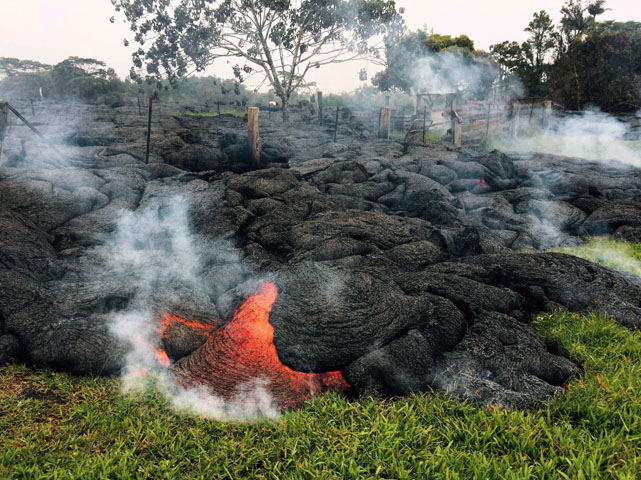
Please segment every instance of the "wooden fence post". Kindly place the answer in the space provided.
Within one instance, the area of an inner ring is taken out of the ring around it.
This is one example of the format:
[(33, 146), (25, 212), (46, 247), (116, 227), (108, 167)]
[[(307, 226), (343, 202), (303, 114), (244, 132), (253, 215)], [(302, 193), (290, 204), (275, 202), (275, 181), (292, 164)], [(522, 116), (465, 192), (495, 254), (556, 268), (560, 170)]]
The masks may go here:
[(415, 111), (414, 115), (418, 115), (419, 111), (420, 102), (421, 98), (421, 95), (416, 95), (415, 98)]
[(535, 102), (536, 101), (532, 100), (530, 108), (530, 112), (528, 122), (528, 128), (529, 130), (532, 121)]
[(34, 102), (32, 98), (30, 101), (31, 102), (32, 116), (35, 117), (35, 111)]
[(457, 121), (456, 120), (453, 129), (454, 134), (453, 136), (453, 140), (454, 146), (459, 149), (462, 145), (462, 125)]
[(7, 130), (9, 117), (8, 116), (9, 111), (7, 102), (1, 99), (0, 100), (0, 162), (1, 160), (4, 147), (6, 131)]
[(454, 146), (458, 148), (462, 146), (462, 126), (459, 118), (457, 112), (456, 114), (457, 102), (456, 95), (452, 94), (449, 100), (450, 107), (451, 127), (453, 142)]
[(151, 126), (152, 112), (153, 102), (152, 97), (149, 97), (148, 117), (148, 121), (147, 138), (146, 145), (145, 164), (148, 164), (150, 149)]
[(381, 138), (389, 139), (390, 134), (391, 116), (391, 108), (385, 107), (380, 109), (379, 120), (379, 126), (378, 137)]
[(139, 116), (142, 116), (142, 112), (141, 107), (140, 97), (137, 97), (137, 102), (139, 114)]
[(319, 125), (322, 125), (323, 119), (323, 95), (322, 91), (318, 91), (317, 94), (317, 101), (319, 112)]
[(249, 150), (251, 158), (252, 166), (258, 167), (260, 161), (261, 149), (259, 133), (259, 107), (248, 107), (248, 138)]
[(334, 130), (334, 134), (333, 138), (335, 144), (336, 143), (337, 137), (338, 122), (339, 116), (339, 107), (337, 107), (336, 110), (335, 123)]
[(550, 123), (552, 114), (552, 100), (545, 100), (545, 110), (543, 119), (544, 127), (548, 127)]
[(422, 143), (425, 143), (426, 131), (426, 122), (427, 106), (425, 106), (424, 109), (423, 122), (422, 139)]
[(520, 102), (514, 102), (512, 105), (512, 111), (511, 134), (512, 137), (517, 137), (519, 133), (519, 128), (520, 114), (521, 106)]

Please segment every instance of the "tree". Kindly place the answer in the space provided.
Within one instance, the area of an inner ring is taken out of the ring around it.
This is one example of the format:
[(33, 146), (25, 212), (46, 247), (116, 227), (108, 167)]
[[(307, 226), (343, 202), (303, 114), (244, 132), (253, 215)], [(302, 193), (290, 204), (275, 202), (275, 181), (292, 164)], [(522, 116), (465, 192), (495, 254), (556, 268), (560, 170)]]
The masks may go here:
[(491, 55), (498, 64), (500, 68), (500, 77), (501, 89), (506, 93), (511, 93), (515, 95), (536, 95), (538, 88), (536, 73), (533, 67), (534, 61), (534, 57), (530, 43), (526, 42), (521, 43), (505, 41), (490, 46)]
[(425, 37), (423, 41), (424, 46), (433, 52), (437, 52), (453, 48), (459, 48), (470, 52), (474, 52), (474, 43), (467, 35), (463, 34), (457, 37), (452, 37), (449, 35), (441, 35), (433, 32), (431, 35)]
[(36, 61), (28, 60), (21, 60), (17, 58), (5, 57), (0, 57), (0, 78), (12, 77), (21, 74), (35, 74), (51, 70), (51, 66)]
[(539, 13), (534, 13), (533, 18), (524, 30), (530, 33), (530, 37), (527, 41), (532, 53), (531, 58), (533, 73), (532, 71), (533, 93), (537, 94), (540, 93), (542, 81), (546, 69), (545, 60), (546, 54), (555, 47), (555, 32), (552, 20), (548, 14), (542, 9)]
[(581, 39), (584, 34), (593, 29), (596, 24), (596, 16), (603, 14), (608, 9), (604, 7), (606, 0), (595, 0), (590, 3), (584, 3), (585, 0), (567, 0), (561, 10), (562, 15), (561, 24), (561, 30), (564, 36), (567, 46), (576, 38)]
[(76, 97), (88, 101), (95, 102), (102, 96), (112, 93), (121, 87), (114, 70), (106, 67), (105, 62), (95, 59), (72, 56), (53, 66), (49, 75), (50, 79), (50, 94), (61, 97)]
[(603, 14), (606, 11), (611, 9), (604, 7), (606, 0), (596, 0), (587, 6), (587, 11), (592, 17), (592, 22), (596, 24), (596, 16)]
[(638, 87), (641, 83), (641, 28), (635, 33), (627, 33), (623, 31), (603, 31), (590, 34), (586, 39), (573, 42), (568, 49), (558, 60), (550, 71), (550, 80), (551, 92), (555, 100), (577, 110), (582, 110), (586, 104), (596, 105), (605, 111), (613, 112), (624, 111), (632, 112), (641, 109), (641, 92)]
[(139, 47), (133, 55), (132, 77), (140, 81), (142, 77), (135, 69), (147, 68), (144, 76), (147, 81), (157, 81), (165, 75), (172, 83), (194, 71), (201, 71), (218, 58), (229, 57), (239, 60), (233, 66), (235, 76), (242, 81), (246, 75), (260, 73), (280, 98), (284, 120), (288, 119), (290, 97), (295, 90), (304, 85), (305, 78), (311, 69), (352, 60), (362, 55), (377, 56), (378, 50), (367, 42), (371, 38), (402, 27), (402, 21), (397, 13), (394, 0), (196, 0), (111, 0), (117, 11), (122, 12), (129, 23)]

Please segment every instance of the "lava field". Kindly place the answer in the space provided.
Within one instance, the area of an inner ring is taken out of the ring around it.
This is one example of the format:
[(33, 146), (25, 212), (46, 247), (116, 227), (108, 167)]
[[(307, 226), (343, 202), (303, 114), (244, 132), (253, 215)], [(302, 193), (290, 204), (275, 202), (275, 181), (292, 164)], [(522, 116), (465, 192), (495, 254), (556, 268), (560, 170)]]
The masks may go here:
[[(538, 154), (511, 156), (505, 154), (378, 139), (365, 130), (342, 126), (334, 143), (332, 125), (320, 126), (296, 115), (288, 126), (261, 113), (261, 169), (247, 168), (247, 127), (243, 118), (160, 114), (154, 118), (149, 165), (144, 163), (146, 120), (134, 108), (47, 104), (37, 125), (63, 155), (47, 147), (21, 125), (11, 127), (0, 170), (0, 362), (22, 361), (81, 374), (117, 374), (126, 365), (128, 350), (126, 319), (150, 311), (159, 361), (180, 386), (202, 385), (221, 397), (231, 395), (235, 385), (260, 377), (282, 408), (300, 406), (308, 397), (328, 389), (352, 394), (400, 395), (437, 389), (489, 404), (527, 409), (548, 397), (581, 372), (578, 366), (551, 349), (529, 324), (536, 313), (561, 308), (577, 311), (594, 308), (606, 311), (628, 328), (641, 327), (641, 279), (565, 254), (540, 252), (551, 247), (578, 245), (590, 236), (603, 235), (641, 243), (641, 171), (607, 158), (600, 162)], [(116, 336), (114, 323), (125, 333)]]

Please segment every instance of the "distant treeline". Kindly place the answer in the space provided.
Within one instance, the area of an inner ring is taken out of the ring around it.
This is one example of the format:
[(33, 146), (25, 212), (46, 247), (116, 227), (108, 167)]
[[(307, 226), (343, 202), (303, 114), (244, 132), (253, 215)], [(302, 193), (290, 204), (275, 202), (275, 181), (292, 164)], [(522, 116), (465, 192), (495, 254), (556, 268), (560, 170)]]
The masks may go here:
[(524, 43), (506, 41), (490, 46), (490, 53), (475, 49), (473, 41), (466, 35), (455, 37), (420, 30), (389, 40), (386, 45), (386, 68), (374, 77), (372, 83), (382, 91), (401, 91), (414, 94), (437, 93), (445, 86), (467, 99), (530, 97), (549, 98), (571, 110), (581, 110), (591, 105), (608, 112), (632, 112), (641, 109), (641, 22), (598, 22), (597, 18), (607, 10), (605, 0), (565, 0), (561, 7), (561, 22), (556, 26), (547, 11), (536, 12), (524, 30), (530, 35)]
[(75, 100), (85, 102), (117, 106), (152, 97), (158, 101), (209, 104), (214, 105), (218, 102), (225, 105), (232, 104), (243, 106), (252, 101), (260, 100), (267, 104), (274, 95), (266, 94), (257, 95), (235, 80), (224, 80), (214, 77), (191, 77), (182, 80), (175, 88), (169, 85), (140, 85), (129, 80), (121, 80), (112, 68), (108, 68), (105, 63), (99, 60), (75, 57), (70, 57), (55, 65), (47, 65), (35, 61), (12, 58), (0, 58), (0, 96), (9, 99), (35, 99), (42, 98), (56, 100)]
[[(138, 99), (145, 100), (150, 97), (165, 102), (193, 105), (215, 111), (217, 103), (226, 106), (244, 107), (248, 105), (258, 105), (267, 106), (271, 102), (281, 103), (273, 90), (258, 93), (250, 90), (234, 79), (221, 79), (213, 76), (183, 78), (175, 86), (138, 84), (129, 80), (122, 80), (100, 60), (70, 57), (57, 65), (47, 65), (35, 61), (12, 58), (0, 58), (0, 98), (28, 100), (41, 98), (55, 100), (71, 100), (115, 106), (136, 103)], [(327, 108), (366, 105), (372, 106), (385, 104), (384, 95), (372, 86), (362, 88), (351, 94), (326, 94), (323, 101)], [(292, 104), (308, 104), (313, 109), (316, 102), (315, 92), (308, 88), (292, 95)], [(391, 105), (397, 108), (412, 107), (414, 99), (397, 91), (392, 97)]]
[(607, 10), (605, 0), (566, 0), (561, 9), (562, 18), (559, 25), (555, 26), (549, 14), (543, 10), (534, 14), (532, 19), (525, 29), (530, 35), (529, 39), (522, 43), (506, 41), (492, 46), (491, 53), (500, 65), (503, 81), (517, 78), (524, 89), (524, 95), (531, 97), (548, 97), (572, 110), (581, 110), (588, 106), (597, 106), (608, 112), (633, 112), (641, 109), (641, 23), (633, 21), (625, 22), (606, 21), (598, 22), (596, 18)]

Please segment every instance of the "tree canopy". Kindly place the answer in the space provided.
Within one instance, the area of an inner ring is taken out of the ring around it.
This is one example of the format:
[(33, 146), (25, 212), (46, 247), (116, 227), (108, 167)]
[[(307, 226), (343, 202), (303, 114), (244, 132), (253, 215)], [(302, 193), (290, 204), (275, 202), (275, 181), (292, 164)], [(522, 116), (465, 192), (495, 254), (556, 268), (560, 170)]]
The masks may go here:
[(566, 0), (561, 10), (563, 16), (558, 27), (554, 26), (550, 17), (545, 11), (536, 12), (525, 31), (530, 33), (530, 38), (521, 44), (505, 41), (491, 46), (491, 52), (501, 67), (503, 82), (510, 82), (516, 77), (523, 86), (526, 96), (549, 96), (570, 108), (579, 110), (588, 104), (595, 105), (606, 111), (633, 111), (641, 108), (641, 91), (638, 87), (641, 83), (641, 22), (597, 22), (596, 18), (607, 10), (604, 0)]
[(558, 43), (558, 34), (555, 30), (551, 17), (544, 10), (534, 14), (532, 19), (524, 30), (530, 34), (530, 38), (520, 45), (516, 42), (505, 41), (491, 46), (490, 50), (502, 68), (502, 79), (509, 84), (511, 74), (518, 76), (526, 93), (531, 96), (536, 96), (542, 94), (545, 88), (544, 78), (548, 70), (548, 66), (545, 61), (548, 54)]
[(123, 13), (129, 24), (139, 47), (133, 55), (132, 77), (138, 80), (156, 81), (166, 77), (172, 82), (193, 72), (203, 70), (218, 58), (233, 58), (234, 75), (241, 81), (250, 75), (257, 74), (270, 84), (282, 102), (283, 114), (287, 119), (290, 97), (295, 90), (304, 85), (305, 78), (311, 69), (352, 60), (365, 54), (373, 58), (380, 56), (378, 47), (370, 45), (368, 40), (401, 28), (403, 23), (392, 0), (111, 0), (117, 11)]
[(49, 65), (43, 64), (39, 62), (30, 60), (22, 60), (17, 58), (7, 57), (0, 57), (0, 79), (3, 78), (12, 77), (18, 75), (37, 73), (50, 70), (52, 67)]
[(590, 34), (582, 41), (573, 42), (565, 53), (555, 62), (550, 71), (550, 94), (556, 99), (570, 108), (580, 110), (587, 104), (596, 105), (605, 111), (636, 111), (641, 109), (641, 36), (641, 24), (638, 25), (637, 35), (632, 35), (619, 31), (603, 31)]
[(29, 60), (22, 60), (14, 58), (0, 58), (0, 91), (8, 97), (21, 98), (37, 98), (41, 95), (52, 98), (74, 98), (89, 102), (120, 104), (131, 92), (133, 84), (127, 84), (119, 79), (112, 68), (108, 68), (104, 62), (90, 58), (70, 57), (55, 65), (49, 65)]

